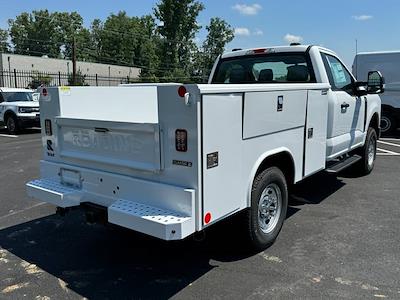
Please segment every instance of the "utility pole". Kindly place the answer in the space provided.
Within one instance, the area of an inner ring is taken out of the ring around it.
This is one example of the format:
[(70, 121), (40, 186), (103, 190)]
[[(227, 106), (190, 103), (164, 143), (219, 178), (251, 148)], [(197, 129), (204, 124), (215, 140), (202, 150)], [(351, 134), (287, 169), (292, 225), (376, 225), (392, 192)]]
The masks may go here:
[(76, 84), (77, 67), (76, 62), (76, 40), (74, 35), (73, 39), (72, 50), (72, 66), (73, 70), (72, 77), (72, 85), (75, 86)]

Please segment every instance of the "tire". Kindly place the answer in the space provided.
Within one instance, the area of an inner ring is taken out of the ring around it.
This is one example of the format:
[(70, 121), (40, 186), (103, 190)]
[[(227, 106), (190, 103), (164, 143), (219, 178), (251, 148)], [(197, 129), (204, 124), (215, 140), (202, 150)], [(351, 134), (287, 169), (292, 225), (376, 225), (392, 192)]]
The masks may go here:
[(10, 135), (14, 135), (18, 133), (20, 129), (19, 126), (17, 118), (15, 116), (11, 115), (6, 120), (5, 125), (7, 126), (7, 130)]
[(367, 175), (371, 173), (375, 165), (376, 158), (377, 144), (377, 134), (374, 128), (370, 127), (368, 130), (366, 140), (364, 146), (357, 152), (361, 156), (361, 160), (355, 165), (355, 169), (359, 175)]
[(270, 167), (256, 177), (253, 184), (251, 196), (251, 206), (247, 213), (248, 236), (255, 250), (263, 250), (273, 244), (277, 237), (283, 225), (286, 215), (288, 203), (288, 189), (285, 177), (281, 170), (276, 167)]
[(395, 118), (389, 113), (386, 113), (382, 115), (381, 120), (381, 130), (382, 134), (389, 134), (394, 133), (397, 128), (397, 123)]

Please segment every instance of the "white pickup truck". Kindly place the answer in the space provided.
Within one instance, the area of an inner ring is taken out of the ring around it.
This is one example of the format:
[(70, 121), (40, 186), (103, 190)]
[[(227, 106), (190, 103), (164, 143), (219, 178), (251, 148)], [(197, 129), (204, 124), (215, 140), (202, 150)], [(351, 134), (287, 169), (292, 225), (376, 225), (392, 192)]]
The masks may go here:
[(62, 213), (73, 207), (85, 207), (91, 219), (102, 214), (108, 222), (166, 240), (181, 240), (241, 211), (251, 244), (257, 249), (267, 247), (276, 239), (285, 219), (288, 203), (288, 187), (319, 171), (338, 172), (351, 165), (362, 174), (369, 174), (374, 166), (379, 131), (381, 102), (377, 93), (383, 92), (383, 79), (378, 72), (370, 72), (368, 83), (358, 83), (334, 52), (317, 46), (291, 46), (242, 50), (222, 55), (215, 64), (208, 84), (139, 84), (116, 87), (74, 87), (42, 88), (40, 100), (43, 149), (40, 179), (26, 183), (29, 196), (56, 205)]

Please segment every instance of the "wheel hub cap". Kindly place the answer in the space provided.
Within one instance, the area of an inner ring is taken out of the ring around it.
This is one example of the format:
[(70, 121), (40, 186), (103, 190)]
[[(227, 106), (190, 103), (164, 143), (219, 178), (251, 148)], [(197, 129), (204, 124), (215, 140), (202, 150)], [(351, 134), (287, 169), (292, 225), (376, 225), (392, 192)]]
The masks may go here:
[(279, 187), (275, 184), (269, 184), (263, 191), (260, 198), (259, 202), (258, 217), (259, 227), (264, 233), (268, 233), (274, 230), (278, 222), (281, 210), (282, 204), (282, 195)]

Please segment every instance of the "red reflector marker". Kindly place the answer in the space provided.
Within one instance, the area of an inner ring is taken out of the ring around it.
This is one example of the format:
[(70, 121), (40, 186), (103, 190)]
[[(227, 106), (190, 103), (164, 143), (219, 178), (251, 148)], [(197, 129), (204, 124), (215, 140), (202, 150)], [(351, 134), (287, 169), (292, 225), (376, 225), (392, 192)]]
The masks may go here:
[(266, 51), (266, 49), (257, 49), (253, 50), (254, 55), (255, 54), (259, 54), (267, 52)]
[(185, 97), (185, 95), (187, 92), (186, 88), (184, 86), (180, 86), (178, 90), (178, 95), (181, 97)]
[(211, 213), (208, 212), (205, 216), (204, 221), (205, 221), (205, 225), (206, 224), (210, 223), (211, 219)]

